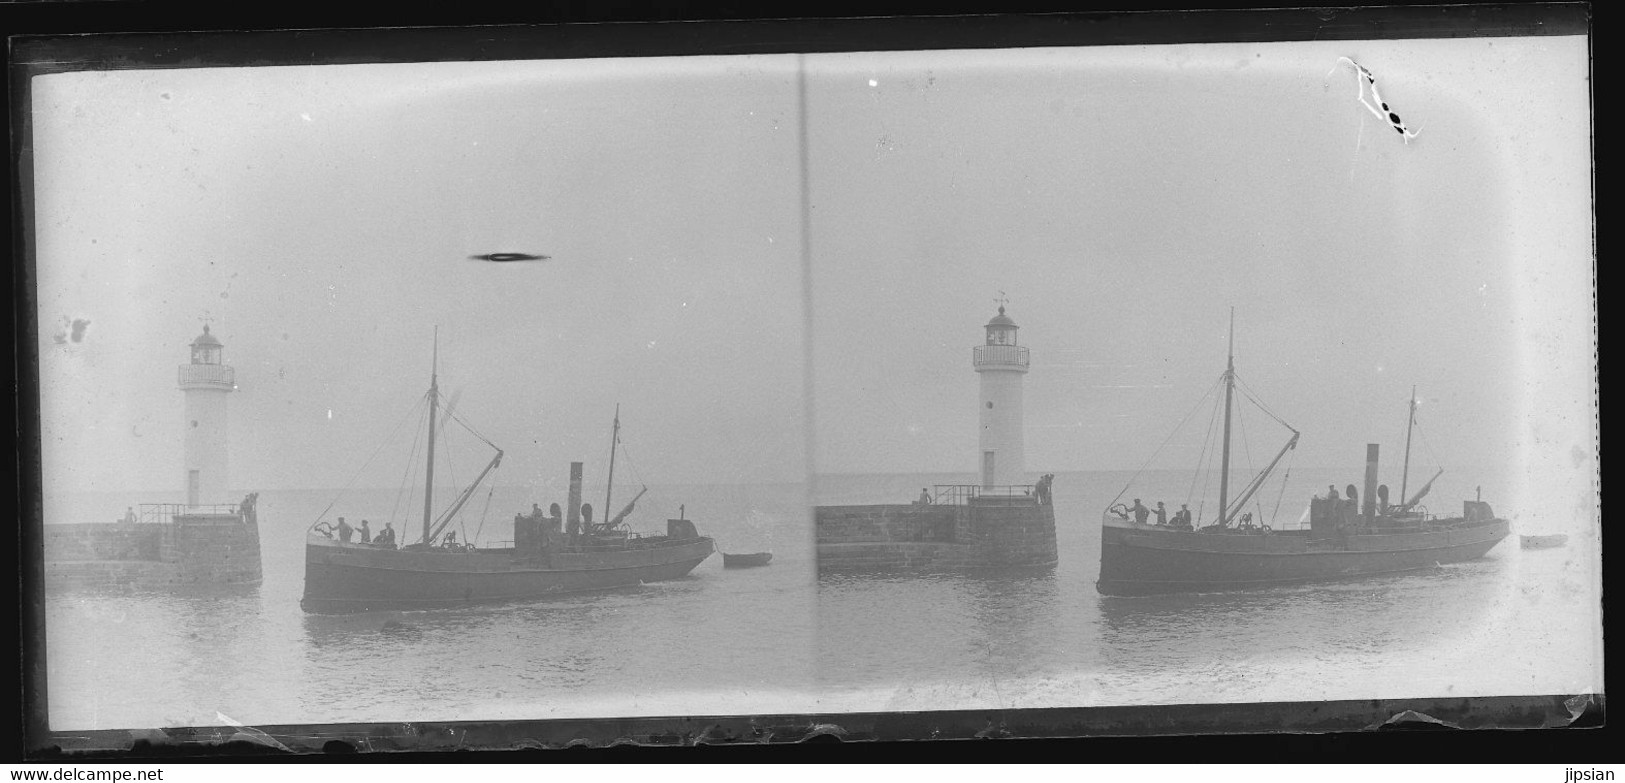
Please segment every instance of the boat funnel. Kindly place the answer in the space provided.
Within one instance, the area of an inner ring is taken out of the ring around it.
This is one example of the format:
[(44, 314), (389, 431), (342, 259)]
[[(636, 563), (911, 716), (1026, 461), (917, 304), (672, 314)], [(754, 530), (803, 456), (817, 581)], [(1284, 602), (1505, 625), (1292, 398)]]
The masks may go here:
[(580, 517), (582, 490), (583, 462), (571, 462), (570, 467), (570, 473), (567, 509), (567, 530), (573, 533), (580, 530)]
[(1367, 448), (1366, 469), (1364, 486), (1362, 515), (1366, 524), (1371, 524), (1375, 515), (1377, 487), (1379, 444), (1368, 444)]

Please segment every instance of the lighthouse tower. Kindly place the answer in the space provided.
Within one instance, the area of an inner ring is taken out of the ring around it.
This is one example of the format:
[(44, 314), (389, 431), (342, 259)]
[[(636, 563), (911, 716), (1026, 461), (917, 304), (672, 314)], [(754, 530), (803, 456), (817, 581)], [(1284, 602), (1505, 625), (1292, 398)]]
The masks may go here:
[(986, 325), (985, 344), (973, 347), (973, 364), (980, 377), (980, 482), (984, 489), (999, 486), (1025, 484), (1023, 425), (1023, 380), (1029, 368), (1029, 350), (1017, 342), (1018, 327), (1000, 304), (997, 314)]
[(228, 427), (227, 408), (228, 394), (235, 389), (233, 368), (223, 363), (223, 346), (205, 324), (203, 333), (192, 342), (190, 362), (179, 366), (178, 385), (185, 398), (184, 468), (185, 472), (186, 504), (192, 507), (206, 504), (227, 502), (228, 482)]

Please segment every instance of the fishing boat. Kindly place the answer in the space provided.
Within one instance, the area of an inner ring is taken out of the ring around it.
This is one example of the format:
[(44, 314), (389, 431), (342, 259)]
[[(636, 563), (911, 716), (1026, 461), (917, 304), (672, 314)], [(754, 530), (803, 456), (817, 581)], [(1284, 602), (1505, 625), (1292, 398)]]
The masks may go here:
[(737, 568), (758, 567), (768, 565), (772, 558), (772, 554), (768, 552), (752, 553), (743, 553), (737, 554), (724, 552), (722, 554), (724, 568)]
[[(396, 546), (392, 523), (382, 537), (360, 542), (346, 526), (335, 527), (323, 514), (306, 533), (305, 584), (301, 607), (309, 613), (334, 614), (379, 610), (427, 609), (530, 599), (557, 594), (613, 588), (684, 577), (715, 551), (713, 539), (699, 535), (694, 523), (683, 515), (667, 521), (664, 535), (632, 533), (624, 524), (646, 487), (617, 516), (594, 523), (591, 506), (581, 502), (583, 462), (571, 462), (567, 514), (561, 514), (556, 504), (547, 513), (533, 505), (530, 513), (514, 515), (512, 540), (489, 546), (477, 541), (457, 542), (455, 530), (448, 529), (475, 492), (502, 460), (503, 452), (440, 404), (437, 345), (426, 404), (428, 429), (421, 538), (411, 544)], [(473, 481), (436, 514), (434, 474), (438, 414), (465, 427), (495, 453)], [(605, 507), (610, 509), (615, 455), (621, 443), (618, 405), (613, 428)]]
[(1412, 391), (1401, 502), (1389, 505), (1387, 485), (1377, 485), (1378, 445), (1368, 443), (1363, 506), (1353, 492), (1342, 498), (1334, 490), (1310, 500), (1306, 527), (1278, 530), (1264, 520), (1257, 494), (1285, 456), (1296, 448), (1300, 433), (1263, 406), (1242, 382), (1242, 394), (1290, 432), (1279, 453), (1232, 497), (1230, 484), (1233, 399), (1238, 387), (1234, 357), (1234, 318), (1232, 314), (1226, 370), (1213, 388), (1223, 385), (1223, 423), (1217, 506), (1209, 517), (1203, 502), (1197, 512), (1176, 513), (1172, 520), (1155, 521), (1137, 499), (1133, 508), (1114, 500), (1103, 515), (1099, 592), (1106, 595), (1134, 595), (1247, 589), (1405, 571), (1481, 558), (1509, 534), (1509, 524), (1480, 499), (1465, 501), (1460, 516), (1434, 516), (1420, 503), (1439, 474), (1407, 498), (1411, 432), (1415, 423), (1416, 400)]
[(1521, 549), (1541, 549), (1562, 547), (1566, 544), (1568, 536), (1564, 534), (1552, 534), (1548, 535), (1520, 535)]

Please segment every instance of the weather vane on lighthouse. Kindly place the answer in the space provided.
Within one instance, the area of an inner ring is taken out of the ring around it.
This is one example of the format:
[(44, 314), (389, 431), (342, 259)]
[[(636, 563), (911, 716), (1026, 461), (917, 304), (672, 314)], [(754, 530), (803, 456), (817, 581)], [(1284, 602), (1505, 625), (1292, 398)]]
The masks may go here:
[(1004, 306), (1009, 302), (1003, 290), (1000, 291), (1000, 296), (994, 300), (1000, 311), (1002, 313), (1004, 309)]

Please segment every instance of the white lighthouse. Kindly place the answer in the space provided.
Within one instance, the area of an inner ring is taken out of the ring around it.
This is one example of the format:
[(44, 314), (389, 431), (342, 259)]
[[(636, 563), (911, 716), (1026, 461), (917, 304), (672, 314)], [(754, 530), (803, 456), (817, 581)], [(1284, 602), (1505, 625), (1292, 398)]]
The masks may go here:
[(986, 325), (985, 344), (973, 347), (973, 364), (980, 377), (980, 473), (982, 488), (1025, 484), (1023, 424), (1023, 381), (1029, 367), (1029, 350), (1017, 342), (1018, 325), (1007, 316), (1001, 303), (996, 314)]
[(185, 397), (185, 423), (184, 458), (186, 505), (194, 507), (204, 504), (227, 502), (228, 482), (228, 394), (235, 389), (233, 368), (223, 363), (223, 346), (205, 324), (203, 333), (192, 342), (190, 362), (179, 366), (178, 384)]

